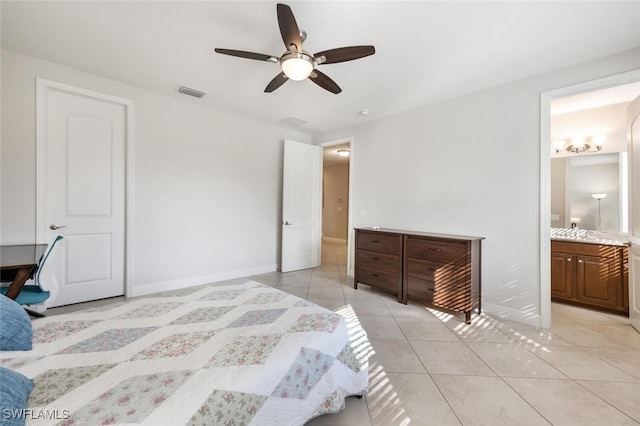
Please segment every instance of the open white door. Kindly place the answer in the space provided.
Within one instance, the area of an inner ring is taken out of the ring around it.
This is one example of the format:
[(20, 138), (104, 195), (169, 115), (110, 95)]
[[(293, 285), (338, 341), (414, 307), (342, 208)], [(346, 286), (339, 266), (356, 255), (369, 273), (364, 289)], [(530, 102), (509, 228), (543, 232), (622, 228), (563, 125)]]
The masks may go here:
[(322, 147), (292, 141), (284, 140), (283, 181), (282, 238), (282, 260), (281, 271), (285, 272), (316, 267), (320, 265), (321, 227), (322, 162)]
[(628, 150), (629, 166), (629, 237), (631, 245), (629, 253), (629, 260), (628, 264), (629, 272), (629, 307), (630, 321), (634, 328), (640, 331), (640, 97), (638, 97), (628, 106), (628, 124), (630, 131), (630, 137)]

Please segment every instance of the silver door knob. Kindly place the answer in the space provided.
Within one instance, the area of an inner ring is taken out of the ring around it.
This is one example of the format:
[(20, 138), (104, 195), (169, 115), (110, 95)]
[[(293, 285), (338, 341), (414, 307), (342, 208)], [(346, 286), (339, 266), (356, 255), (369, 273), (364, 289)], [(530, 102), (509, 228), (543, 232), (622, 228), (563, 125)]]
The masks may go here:
[(293, 224), (287, 221), (285, 221), (284, 225), (291, 225)]
[(67, 226), (63, 225), (59, 226), (60, 225), (51, 224), (49, 227), (50, 230), (56, 230), (61, 228), (65, 228)]

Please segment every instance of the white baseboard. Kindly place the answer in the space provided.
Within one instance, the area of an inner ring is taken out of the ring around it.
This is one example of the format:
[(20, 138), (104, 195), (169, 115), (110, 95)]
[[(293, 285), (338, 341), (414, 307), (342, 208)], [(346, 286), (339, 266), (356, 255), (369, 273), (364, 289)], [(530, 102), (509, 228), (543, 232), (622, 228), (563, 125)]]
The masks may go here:
[(511, 320), (533, 326), (534, 327), (541, 327), (541, 318), (539, 312), (528, 312), (502, 306), (496, 305), (482, 301), (482, 312), (502, 319)]
[(273, 272), (277, 271), (277, 265), (266, 265), (263, 266), (208, 275), (148, 284), (140, 285), (132, 285), (130, 294), (126, 297), (133, 297), (174, 290), (233, 279)]
[(323, 236), (322, 239), (322, 241), (338, 243), (345, 244), (347, 243), (347, 239), (342, 239), (331, 237), (327, 237)]

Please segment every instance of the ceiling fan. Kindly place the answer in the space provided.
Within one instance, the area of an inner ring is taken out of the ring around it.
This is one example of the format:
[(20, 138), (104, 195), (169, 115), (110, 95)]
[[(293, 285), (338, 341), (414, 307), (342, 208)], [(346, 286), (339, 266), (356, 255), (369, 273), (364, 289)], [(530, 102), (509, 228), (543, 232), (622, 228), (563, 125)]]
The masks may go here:
[(343, 90), (328, 76), (316, 69), (317, 65), (343, 62), (358, 59), (375, 54), (375, 49), (372, 45), (343, 47), (322, 51), (312, 55), (302, 49), (302, 44), (306, 38), (306, 33), (299, 29), (292, 11), (288, 5), (282, 4), (277, 4), (277, 17), (281, 35), (287, 50), (280, 57), (264, 54), (221, 48), (214, 48), (217, 53), (244, 58), (270, 62), (279, 63), (282, 70), (266, 87), (264, 91), (268, 93), (272, 92), (281, 86), (289, 79), (299, 81), (308, 78), (317, 85), (330, 92), (336, 94)]

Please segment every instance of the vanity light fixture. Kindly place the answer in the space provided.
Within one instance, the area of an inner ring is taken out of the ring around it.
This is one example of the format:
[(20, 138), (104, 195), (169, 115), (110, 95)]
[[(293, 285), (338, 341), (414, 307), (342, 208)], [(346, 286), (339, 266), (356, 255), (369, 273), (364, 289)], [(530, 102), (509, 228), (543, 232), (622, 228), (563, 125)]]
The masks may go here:
[(600, 136), (592, 136), (588, 138), (580, 137), (573, 138), (569, 140), (556, 140), (552, 141), (553, 147), (557, 154), (563, 149), (571, 153), (592, 152), (597, 152), (601, 150), (607, 137), (602, 135)]
[(337, 152), (340, 157), (349, 157), (350, 153), (350, 150), (346, 149), (341, 149), (337, 151)]

